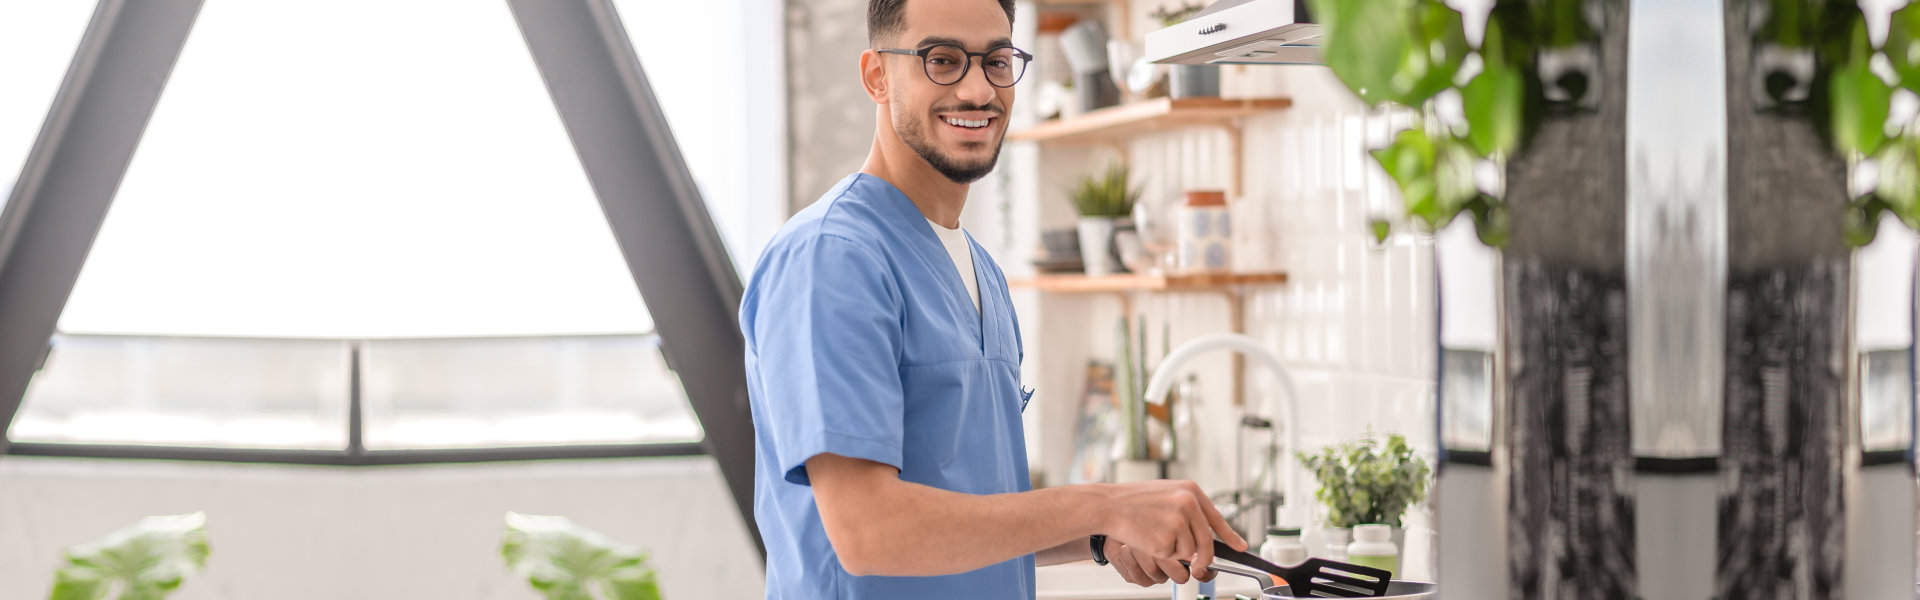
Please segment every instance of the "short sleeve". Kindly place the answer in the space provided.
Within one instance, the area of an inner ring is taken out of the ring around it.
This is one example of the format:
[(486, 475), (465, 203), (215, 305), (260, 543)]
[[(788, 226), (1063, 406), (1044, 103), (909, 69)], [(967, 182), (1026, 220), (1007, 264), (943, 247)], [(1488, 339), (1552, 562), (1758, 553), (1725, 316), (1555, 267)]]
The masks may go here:
[(757, 377), (757, 425), (763, 428), (786, 481), (810, 486), (804, 463), (817, 454), (829, 453), (901, 467), (904, 432), (904, 394), (899, 365), (902, 348), (901, 294), (880, 254), (839, 236), (823, 235), (770, 248), (743, 305), (743, 329), (749, 353), (749, 368)]

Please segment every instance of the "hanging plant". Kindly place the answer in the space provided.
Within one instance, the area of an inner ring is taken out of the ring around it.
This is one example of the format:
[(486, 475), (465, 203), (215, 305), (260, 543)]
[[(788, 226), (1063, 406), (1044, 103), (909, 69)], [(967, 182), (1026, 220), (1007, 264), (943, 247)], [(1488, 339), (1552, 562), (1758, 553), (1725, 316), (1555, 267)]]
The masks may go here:
[[(1893, 95), (1920, 92), (1920, 5), (1908, 5), (1892, 13), (1884, 44), (1873, 48), (1862, 8), (1855, 2), (1817, 11), (1807, 10), (1769, 17), (1781, 25), (1762, 33), (1799, 30), (1815, 32), (1821, 65), (1830, 73), (1827, 87), (1825, 131), (1835, 151), (1848, 160), (1850, 181), (1864, 182), (1850, 191), (1844, 223), (1847, 244), (1865, 246), (1876, 237), (1880, 219), (1889, 213), (1911, 229), (1920, 230), (1920, 132), (1915, 122), (1889, 123)], [(1874, 69), (1876, 58), (1892, 69)]]
[[(1500, 177), (1479, 177), (1484, 171), (1503, 175), (1508, 158), (1522, 149), (1529, 133), (1530, 112), (1559, 103), (1566, 110), (1579, 110), (1594, 97), (1590, 72), (1572, 68), (1555, 73), (1551, 82), (1529, 86), (1529, 78), (1539, 79), (1541, 52), (1584, 51), (1590, 57), (1597, 34), (1582, 12), (1585, 0), (1499, 0), (1494, 6), (1478, 48), (1468, 43), (1463, 15), (1440, 0), (1312, 0), (1313, 13), (1326, 30), (1323, 46), (1328, 66), (1353, 93), (1370, 106), (1410, 111), (1417, 116), (1412, 127), (1396, 133), (1389, 144), (1370, 153), (1400, 190), (1407, 214), (1424, 230), (1439, 230), (1463, 213), (1473, 220), (1482, 243), (1501, 247), (1508, 241), (1510, 229)], [(1443, 118), (1435, 108), (1436, 99), (1456, 94), (1465, 110), (1460, 118)], [(1383, 241), (1392, 228), (1386, 220), (1369, 223), (1375, 237)], [(1548, 32), (1548, 37), (1538, 39), (1532, 32)]]

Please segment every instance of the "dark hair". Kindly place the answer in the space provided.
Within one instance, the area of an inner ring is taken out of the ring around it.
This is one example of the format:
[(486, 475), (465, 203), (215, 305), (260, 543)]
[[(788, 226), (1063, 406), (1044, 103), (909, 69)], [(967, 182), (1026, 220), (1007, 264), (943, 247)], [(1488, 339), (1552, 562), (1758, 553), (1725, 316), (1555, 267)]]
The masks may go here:
[[(867, 16), (867, 26), (870, 45), (878, 45), (882, 39), (890, 38), (900, 33), (905, 27), (905, 20), (903, 10), (907, 0), (870, 0)], [(1010, 24), (1014, 21), (1015, 11), (1014, 0), (997, 0), (1006, 15)]]

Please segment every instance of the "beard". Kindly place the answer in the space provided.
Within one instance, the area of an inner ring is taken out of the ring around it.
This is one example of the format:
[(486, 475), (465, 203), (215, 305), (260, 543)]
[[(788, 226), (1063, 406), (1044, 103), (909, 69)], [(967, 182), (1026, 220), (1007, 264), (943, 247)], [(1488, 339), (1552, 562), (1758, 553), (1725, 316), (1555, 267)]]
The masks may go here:
[[(896, 128), (903, 142), (925, 160), (937, 171), (954, 183), (965, 185), (977, 181), (992, 171), (996, 164), (1002, 145), (994, 142), (992, 154), (984, 159), (969, 162), (949, 156), (936, 149), (928, 139), (927, 122), (939, 120), (937, 116), (929, 116), (923, 119), (909, 120), (903, 123), (896, 119)], [(1004, 120), (1005, 112), (981, 106), (967, 106), (936, 110), (930, 114), (935, 115), (941, 112), (957, 112), (991, 110), (997, 114), (996, 120)], [(980, 142), (965, 142), (962, 146), (971, 147)]]

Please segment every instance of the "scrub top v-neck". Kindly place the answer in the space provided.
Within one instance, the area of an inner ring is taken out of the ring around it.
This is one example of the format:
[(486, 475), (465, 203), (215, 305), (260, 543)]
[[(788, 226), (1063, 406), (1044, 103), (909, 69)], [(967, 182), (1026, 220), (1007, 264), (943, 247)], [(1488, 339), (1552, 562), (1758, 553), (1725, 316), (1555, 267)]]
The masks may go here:
[(976, 272), (971, 258), (972, 249), (969, 235), (961, 228), (948, 229), (929, 219), (927, 221), (946, 251), (953, 264), (960, 279), (963, 282), (976, 311), (980, 306)]
[(752, 272), (740, 310), (750, 400), (756, 434), (755, 514), (767, 551), (767, 599), (1033, 599), (1035, 595), (1033, 556), (1029, 555), (965, 573), (935, 577), (852, 576), (842, 568), (825, 533), (805, 469), (805, 460), (825, 452), (897, 467), (902, 480), (968, 494), (997, 494), (1031, 490), (1020, 414), (1027, 398), (1020, 386), (1021, 341), (1003, 273), (979, 245), (967, 240), (978, 296), (977, 306), (931, 223), (899, 189), (879, 178), (855, 173), (789, 221), (771, 241)]

